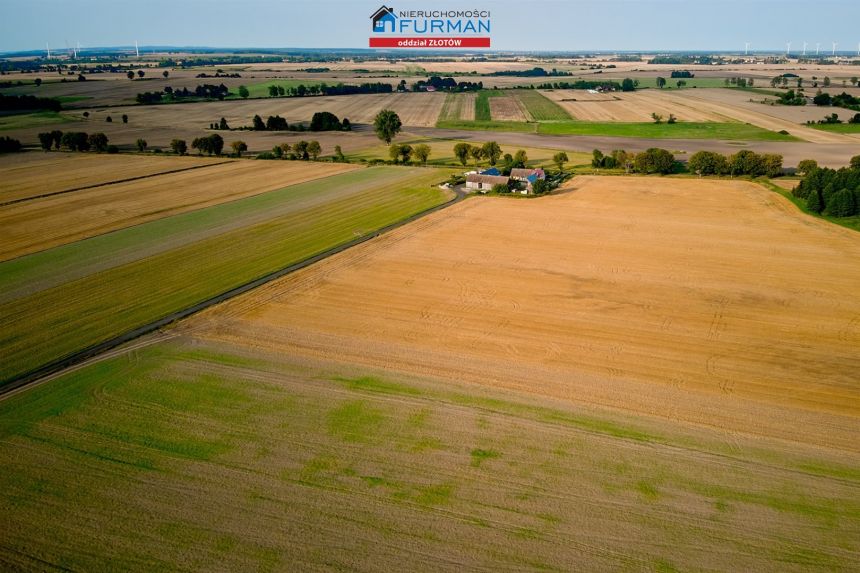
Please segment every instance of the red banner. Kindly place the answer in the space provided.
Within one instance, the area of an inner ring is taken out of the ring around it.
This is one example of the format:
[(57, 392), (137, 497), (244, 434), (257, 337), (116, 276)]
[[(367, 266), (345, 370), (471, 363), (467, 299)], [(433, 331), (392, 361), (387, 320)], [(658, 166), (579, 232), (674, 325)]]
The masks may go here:
[(369, 47), (374, 48), (463, 48), (490, 47), (490, 37), (415, 37), (373, 37), (369, 39)]

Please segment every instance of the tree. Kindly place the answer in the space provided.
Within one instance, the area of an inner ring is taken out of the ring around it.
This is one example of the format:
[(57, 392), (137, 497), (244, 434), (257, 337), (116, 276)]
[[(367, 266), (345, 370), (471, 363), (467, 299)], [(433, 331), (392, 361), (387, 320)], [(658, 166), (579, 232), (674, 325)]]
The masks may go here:
[(255, 115), (252, 121), (253, 125), (253, 129), (257, 131), (261, 131), (266, 130), (266, 126), (262, 119), (259, 115)]
[(844, 188), (833, 194), (828, 201), (826, 207), (827, 214), (837, 217), (848, 217), (856, 214), (857, 210), (854, 193), (846, 188)]
[(709, 151), (699, 151), (690, 156), (688, 163), (688, 169), (693, 172), (699, 175), (720, 175), (726, 173), (728, 164), (724, 155), (718, 153)]
[[(40, 78), (36, 78), (34, 81), (34, 83), (36, 87), (40, 87), (42, 83), (42, 79)], [(856, 78), (852, 78), (855, 80), (853, 83), (857, 84), (856, 83)]]
[(829, 77), (825, 76), (823, 80), (823, 83), (824, 87), (829, 87), (831, 84), (831, 80)]
[(650, 115), (654, 121), (654, 123), (658, 124), (662, 123), (663, 116), (654, 112)]
[(344, 154), (340, 145), (336, 145), (334, 151), (334, 160), (337, 162), (345, 162), (346, 158)]
[(389, 157), (393, 162), (397, 163), (398, 159), (400, 155), (400, 144), (391, 144), (389, 147)]
[(231, 146), (236, 156), (237, 157), (241, 157), (242, 152), (247, 151), (247, 144), (243, 141), (239, 140), (231, 142)]
[(634, 91), (635, 87), (633, 80), (629, 78), (625, 78), (622, 82), (621, 87), (622, 91), (625, 92), (629, 92)]
[(289, 143), (283, 143), (279, 146), (282, 151), (282, 155), (285, 159), (291, 151), (291, 147)]
[(142, 79), (145, 75), (145, 72), (142, 70), (138, 70), (137, 73), (138, 77)]
[(309, 158), (308, 151), (308, 142), (303, 140), (302, 140), (293, 144), (293, 151), (296, 156), (300, 159), (306, 160)]
[(806, 205), (808, 210), (815, 213), (820, 213), (823, 209), (823, 203), (820, 195), (817, 190), (813, 189), (810, 193), (807, 199)]
[(418, 144), (412, 149), (416, 157), (422, 164), (426, 164), (427, 161), (431, 153), (431, 149), (428, 145), (424, 144)]
[(550, 186), (548, 182), (544, 179), (537, 179), (532, 185), (532, 190), (535, 195), (541, 195), (550, 191)]
[(91, 114), (87, 111), (86, 111), (82, 114), (85, 119), (88, 119), (90, 115)]
[(228, 124), (225, 118), (221, 116), (218, 126), (220, 130), (228, 130), (230, 129)]
[(42, 148), (45, 152), (50, 151), (53, 144), (53, 137), (51, 132), (43, 132), (38, 134), (39, 141)]
[(568, 161), (569, 159), (566, 152), (562, 151), (557, 153), (553, 156), (553, 161), (557, 166), (560, 172), (564, 170), (563, 169), (564, 163)]
[(677, 119), (675, 115), (670, 113), (667, 120), (667, 124), (675, 124), (677, 121)]
[(352, 131), (351, 124), (348, 118), (344, 118), (342, 121), (342, 130), (347, 131)]
[(321, 147), (319, 142), (315, 140), (311, 140), (308, 144), (307, 148), (307, 152), (315, 161), (321, 152)]
[(820, 106), (828, 106), (832, 104), (832, 99), (829, 93), (823, 92), (820, 89), (817, 94), (814, 96), (813, 101), (814, 104)]
[(90, 134), (87, 139), (88, 147), (93, 149), (98, 152), (103, 152), (107, 150), (108, 144), (108, 140), (107, 136), (102, 132)]
[(187, 145), (185, 140), (179, 139), (172, 139), (170, 143), (171, 150), (175, 153), (179, 155), (185, 155), (187, 152)]
[(148, 146), (147, 141), (141, 138), (140, 138), (136, 140), (136, 145), (139, 152), (144, 152)]
[(133, 80), (135, 76), (133, 71), (128, 71), (126, 75), (127, 75), (128, 79)]
[(818, 167), (817, 161), (810, 159), (806, 159), (799, 162), (796, 170), (798, 174), (803, 175), (807, 175), (814, 169)]
[(378, 137), (387, 144), (390, 144), (392, 139), (400, 132), (402, 124), (398, 115), (393, 110), (383, 109), (376, 116), (374, 120), (374, 129)]
[(56, 150), (60, 150), (62, 135), (63, 137), (63, 132), (59, 130), (53, 130), (50, 132), (54, 142), (54, 146)]
[(454, 154), (463, 166), (465, 166), (469, 156), (471, 146), (467, 143), (462, 142), (455, 144), (453, 150)]
[(636, 155), (634, 162), (635, 169), (639, 172), (648, 174), (653, 173), (665, 174), (669, 173), (673, 170), (675, 162), (675, 158), (669, 151), (659, 148), (650, 148), (645, 151)]
[(469, 150), (470, 155), (475, 162), (475, 166), (477, 167), (479, 162), (484, 156), (482, 148), (476, 146), (472, 146)]
[(111, 123), (113, 121), (111, 116), (109, 115), (108, 115), (105, 120), (106, 122)]
[(268, 86), (268, 92), (270, 97), (277, 97), (278, 95), (278, 90), (276, 85), (272, 85)]
[(657, 87), (661, 89), (665, 86), (666, 82), (666, 79), (662, 77), (657, 77), (656, 79), (656, 83)]
[(169, 77), (169, 72), (168, 70), (164, 70), (162, 73), (163, 78), (166, 79)]
[(324, 111), (314, 113), (311, 120), (309, 128), (312, 131), (338, 131), (342, 129), (342, 125), (338, 117), (330, 112)]
[(591, 163), (592, 167), (599, 168), (603, 166), (604, 155), (599, 149), (594, 149), (592, 153), (593, 157)]
[(850, 159), (849, 166), (853, 169), (860, 169), (860, 155), (855, 155)]
[(491, 193), (496, 194), (506, 194), (512, 192), (509, 186), (505, 184), (500, 183), (492, 186), (491, 189)]
[(241, 98), (246, 99), (249, 97), (250, 93), (246, 86), (243, 85), (238, 87), (238, 92)]
[(528, 161), (528, 158), (525, 150), (518, 150), (514, 155), (513, 159), (511, 164), (512, 168), (525, 168)]
[(123, 114), (121, 117), (123, 123), (126, 124), (128, 123), (128, 116), (127, 114)]
[(685, 86), (686, 86), (686, 81), (684, 80), (678, 80), (676, 83), (679, 89)]
[(488, 141), (481, 148), (483, 157), (487, 158), (490, 165), (495, 166), (499, 158), (502, 154), (502, 151), (499, 145), (494, 141)]
[(767, 177), (776, 177), (782, 175), (783, 160), (783, 156), (778, 154), (762, 154), (761, 159), (762, 169)]

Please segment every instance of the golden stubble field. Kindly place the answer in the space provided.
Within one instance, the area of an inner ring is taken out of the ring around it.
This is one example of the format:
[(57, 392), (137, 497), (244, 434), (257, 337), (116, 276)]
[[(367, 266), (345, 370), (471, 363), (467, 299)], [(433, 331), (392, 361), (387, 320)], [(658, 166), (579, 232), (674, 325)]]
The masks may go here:
[(860, 235), (802, 215), (781, 197), (752, 183), (644, 178), (577, 177), (563, 194), (537, 200), (473, 199), (200, 315), (185, 326), (198, 337), (245, 347), (500, 388), (652, 416), (673, 422), (719, 428), (729, 436), (744, 433), (858, 452), (860, 310), (855, 288), (860, 282)]

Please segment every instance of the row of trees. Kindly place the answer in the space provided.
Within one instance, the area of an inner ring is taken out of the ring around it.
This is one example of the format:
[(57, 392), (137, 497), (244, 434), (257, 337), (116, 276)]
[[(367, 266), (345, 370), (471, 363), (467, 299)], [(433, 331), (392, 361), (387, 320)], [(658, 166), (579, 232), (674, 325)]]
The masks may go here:
[(634, 172), (646, 174), (666, 174), (671, 173), (677, 169), (677, 163), (673, 154), (665, 149), (657, 148), (650, 148), (640, 153), (629, 153), (624, 150), (614, 150), (608, 155), (597, 149), (593, 150), (591, 166), (595, 168), (624, 168), (627, 173)]
[[(265, 152), (257, 155), (257, 159), (278, 159), (307, 160), (311, 159), (316, 160), (323, 151), (318, 141), (314, 140), (308, 141), (301, 140), (293, 144), (283, 143), (273, 147), (272, 152)], [(345, 161), (345, 158), (339, 145), (335, 147), (335, 161)]]
[(6, 95), (0, 94), (0, 111), (46, 110), (53, 111), (60, 111), (62, 107), (60, 100), (50, 98), (42, 98), (30, 95)]
[(389, 155), (393, 162), (397, 163), (399, 159), (401, 163), (405, 164), (409, 163), (413, 153), (416, 158), (422, 165), (426, 163), (431, 153), (431, 148), (425, 144), (417, 144), (414, 147), (408, 144), (392, 144), (389, 148)]
[(812, 212), (825, 214), (836, 217), (847, 217), (860, 214), (860, 154), (850, 160), (849, 166), (836, 170), (828, 168), (820, 168), (814, 160), (803, 160), (798, 166), (798, 171), (805, 174), (804, 178), (792, 192), (795, 197), (805, 200), (807, 208)]
[(20, 151), (22, 147), (21, 141), (5, 136), (2, 137), (0, 137), (0, 153), (11, 153)]
[(59, 130), (55, 130), (48, 132), (43, 132), (38, 134), (38, 139), (43, 150), (49, 151), (53, 148), (58, 150), (63, 147), (71, 151), (88, 151), (105, 152), (110, 150), (114, 146), (110, 146), (108, 138), (105, 134), (100, 132), (89, 134), (85, 132), (63, 132)]
[(776, 154), (758, 154), (749, 150), (741, 150), (736, 153), (728, 156), (716, 152), (706, 151), (700, 151), (695, 153), (689, 158), (687, 167), (690, 171), (700, 175), (729, 175), (733, 176), (746, 175), (756, 177), (761, 176), (776, 177), (782, 175), (783, 163), (783, 156)]

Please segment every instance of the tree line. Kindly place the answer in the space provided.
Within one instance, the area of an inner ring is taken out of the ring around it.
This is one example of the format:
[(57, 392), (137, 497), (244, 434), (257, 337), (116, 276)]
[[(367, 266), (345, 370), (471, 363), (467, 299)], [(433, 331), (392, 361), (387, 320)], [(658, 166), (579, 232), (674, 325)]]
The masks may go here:
[(43, 98), (30, 95), (6, 95), (0, 94), (0, 111), (22, 111), (37, 110), (60, 111), (62, 108), (61, 102), (53, 98)]
[(109, 139), (105, 134), (100, 132), (89, 134), (85, 132), (65, 132), (58, 130), (52, 130), (54, 131), (38, 133), (38, 137), (41, 147), (45, 151), (50, 151), (52, 148), (58, 150), (62, 147), (71, 151), (85, 152), (90, 150), (98, 152), (118, 153), (118, 147), (109, 144)]
[(593, 150), (591, 165), (595, 168), (623, 168), (628, 173), (634, 172), (645, 174), (668, 174), (679, 170), (679, 165), (672, 153), (664, 149), (658, 148), (650, 148), (640, 153), (627, 152), (623, 150), (613, 150), (608, 155), (597, 149)]
[(804, 160), (798, 166), (798, 171), (804, 174), (804, 178), (792, 191), (792, 195), (804, 201), (808, 210), (815, 213), (829, 215), (835, 217), (848, 217), (860, 214), (860, 154), (851, 158), (849, 166), (837, 170), (819, 167), (814, 160)]
[(782, 174), (783, 166), (783, 157), (778, 154), (758, 154), (749, 150), (741, 150), (736, 153), (728, 156), (716, 152), (706, 151), (700, 151), (693, 154), (688, 160), (687, 167), (689, 171), (702, 175), (729, 175), (733, 176), (746, 175), (754, 177), (763, 176), (776, 177)]

